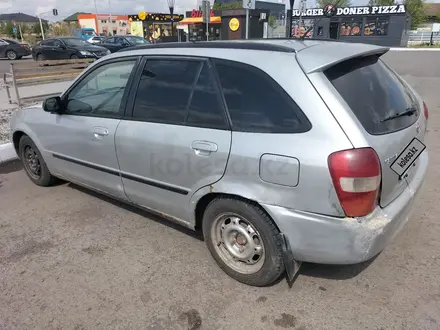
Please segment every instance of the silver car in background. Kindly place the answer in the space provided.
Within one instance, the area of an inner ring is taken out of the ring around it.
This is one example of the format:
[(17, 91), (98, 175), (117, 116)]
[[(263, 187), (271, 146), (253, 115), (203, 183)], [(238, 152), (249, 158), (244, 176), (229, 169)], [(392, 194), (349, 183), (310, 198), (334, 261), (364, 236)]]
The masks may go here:
[(263, 40), (251, 41), (166, 44), (148, 45), (106, 56), (86, 69), (60, 97), (47, 99), (43, 105), (15, 112), (12, 121), (12, 140), (29, 178), (38, 185), (49, 186), (59, 177), (148, 210), (201, 232), (213, 257), (221, 268), (234, 279), (250, 285), (268, 286), (285, 273), (292, 280), (302, 261), (329, 264), (353, 264), (371, 259), (386, 246), (405, 224), (427, 171), (428, 155), (424, 143), (428, 114), (427, 107), (414, 90), (380, 59), (388, 48), (362, 44), (321, 41)]

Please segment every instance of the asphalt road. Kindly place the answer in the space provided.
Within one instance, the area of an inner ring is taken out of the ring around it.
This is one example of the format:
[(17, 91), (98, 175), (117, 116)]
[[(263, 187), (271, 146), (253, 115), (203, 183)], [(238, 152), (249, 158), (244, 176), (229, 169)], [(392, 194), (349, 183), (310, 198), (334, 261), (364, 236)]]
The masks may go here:
[(430, 154), (430, 166), (422, 194), (414, 209), (412, 219), (390, 246), (371, 263), (346, 267), (305, 264), (291, 290), (284, 280), (268, 288), (248, 287), (232, 280), (217, 267), (201, 240), (190, 232), (179, 228), (161, 219), (102, 197), (71, 184), (65, 184), (49, 188), (40, 188), (31, 183), (17, 164), (1, 168), (0, 182), (0, 329), (262, 329), (440, 329), (440, 223), (438, 219), (440, 212), (440, 151), (440, 52), (403, 52), (387, 55), (386, 60), (401, 73), (426, 100), (430, 111), (429, 132), (426, 141)]
[(10, 63), (26, 62), (30, 62), (33, 61), (31, 56), (27, 56), (19, 60), (15, 60), (13, 61), (6, 59), (0, 59), (0, 74), (7, 72), (10, 72)]

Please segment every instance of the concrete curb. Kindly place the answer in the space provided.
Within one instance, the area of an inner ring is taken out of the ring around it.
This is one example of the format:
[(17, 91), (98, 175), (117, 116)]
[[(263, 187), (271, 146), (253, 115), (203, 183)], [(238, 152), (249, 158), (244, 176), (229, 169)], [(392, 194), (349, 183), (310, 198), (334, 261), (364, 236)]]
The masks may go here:
[(15, 149), (12, 143), (6, 143), (0, 145), (0, 165), (5, 163), (11, 161), (18, 159)]
[(440, 48), (390, 48), (391, 51), (440, 51)]

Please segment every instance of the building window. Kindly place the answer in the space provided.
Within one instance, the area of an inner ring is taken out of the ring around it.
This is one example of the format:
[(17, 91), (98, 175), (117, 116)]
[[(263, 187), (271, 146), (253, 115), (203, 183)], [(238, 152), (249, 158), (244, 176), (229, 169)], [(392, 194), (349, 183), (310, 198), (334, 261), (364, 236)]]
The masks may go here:
[(111, 23), (114, 24), (116, 23), (116, 20), (112, 20)]
[(364, 35), (367, 36), (383, 36), (388, 34), (388, 32), (389, 18), (377, 17), (379, 18), (366, 18), (366, 22), (364, 30)]
[(345, 20), (341, 22), (341, 25), (340, 36), (359, 36), (361, 35), (362, 27), (363, 24), (361, 20), (352, 18), (354, 19), (349, 20)]
[(302, 19), (301, 21), (299, 20), (293, 20), (292, 23), (292, 28), (291, 33), (292, 37), (303, 37), (306, 32), (307, 32), (306, 38), (310, 38), (313, 36), (313, 32), (315, 21), (314, 19)]
[(101, 20), (101, 23), (106, 24), (108, 22), (105, 20)]

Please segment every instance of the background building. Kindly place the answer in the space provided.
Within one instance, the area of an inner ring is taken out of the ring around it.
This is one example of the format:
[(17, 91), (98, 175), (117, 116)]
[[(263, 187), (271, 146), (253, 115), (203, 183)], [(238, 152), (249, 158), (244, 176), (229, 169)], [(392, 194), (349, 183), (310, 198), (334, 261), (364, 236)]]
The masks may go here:
[(123, 35), (130, 34), (130, 23), (127, 15), (119, 15), (99, 14), (77, 14), (78, 23), (81, 28), (93, 28), (98, 34), (103, 35)]

